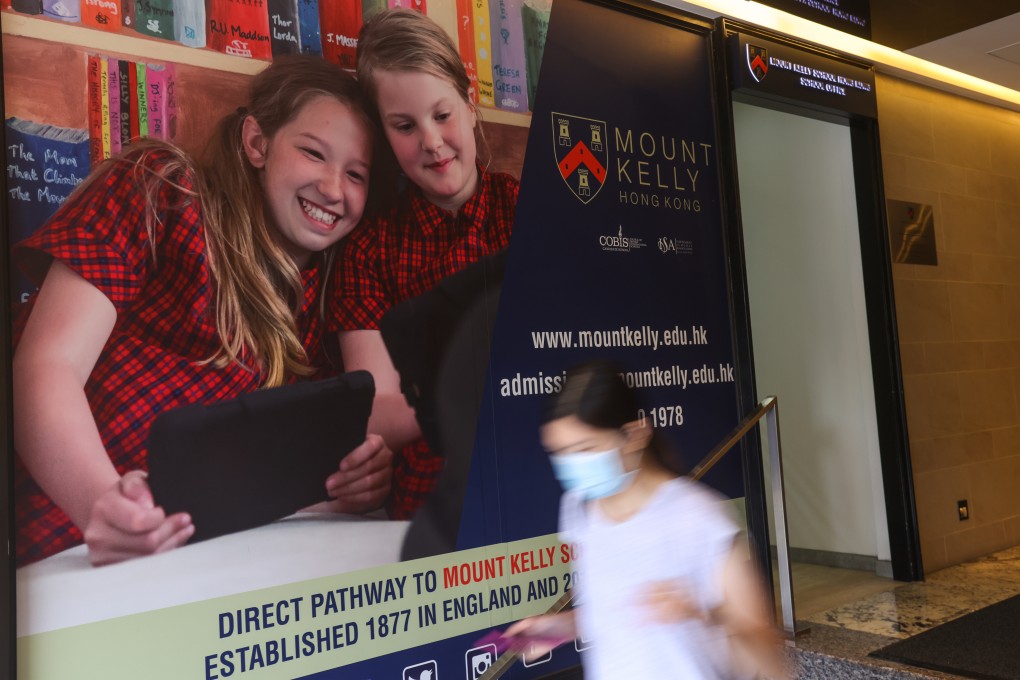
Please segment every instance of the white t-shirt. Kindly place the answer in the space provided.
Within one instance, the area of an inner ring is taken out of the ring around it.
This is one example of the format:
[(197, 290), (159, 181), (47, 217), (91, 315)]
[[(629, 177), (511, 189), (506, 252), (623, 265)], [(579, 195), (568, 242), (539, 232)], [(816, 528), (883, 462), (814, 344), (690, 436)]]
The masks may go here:
[(577, 624), (582, 643), (589, 646), (581, 652), (587, 680), (682, 678), (686, 680), (715, 680), (733, 677), (725, 629), (694, 620), (670, 624), (657, 623), (642, 605), (645, 590), (655, 581), (668, 580), (686, 584), (692, 597), (708, 610), (721, 604), (723, 596), (720, 577), (723, 565), (732, 548), (738, 529), (728, 515), (721, 497), (704, 487), (682, 477), (662, 484), (639, 512), (624, 522), (612, 521), (572, 492), (562, 496), (560, 516), (561, 540), (579, 545), (577, 584)]

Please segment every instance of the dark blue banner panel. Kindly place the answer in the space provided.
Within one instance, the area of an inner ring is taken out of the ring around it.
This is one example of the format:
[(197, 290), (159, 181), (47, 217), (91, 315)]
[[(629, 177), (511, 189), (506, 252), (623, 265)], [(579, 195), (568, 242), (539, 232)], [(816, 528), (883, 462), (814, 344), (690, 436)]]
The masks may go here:
[[(488, 392), (480, 417), (472, 478), (462, 522), (460, 548), (555, 532), (559, 490), (538, 439), (540, 405), (561, 385), (565, 368), (591, 358), (612, 358), (624, 365), (625, 378), (640, 394), (644, 408), (634, 418), (646, 418), (665, 435), (688, 468), (702, 458), (738, 421), (720, 194), (718, 133), (715, 120), (709, 35), (695, 28), (658, 23), (593, 4), (567, 1), (554, 6), (537, 100), (530, 133), (512, 242), (492, 346)], [(721, 465), (708, 481), (730, 495), (742, 495), (740, 462), (735, 455)]]

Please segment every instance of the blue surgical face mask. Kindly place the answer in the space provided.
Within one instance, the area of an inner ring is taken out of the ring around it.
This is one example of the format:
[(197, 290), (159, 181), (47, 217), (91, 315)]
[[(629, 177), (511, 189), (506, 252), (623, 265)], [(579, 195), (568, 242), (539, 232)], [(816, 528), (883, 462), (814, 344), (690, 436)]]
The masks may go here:
[(628, 473), (624, 470), (620, 448), (597, 452), (577, 452), (550, 456), (553, 472), (563, 488), (567, 491), (576, 491), (588, 501), (612, 495), (620, 491), (630, 482), (635, 472)]

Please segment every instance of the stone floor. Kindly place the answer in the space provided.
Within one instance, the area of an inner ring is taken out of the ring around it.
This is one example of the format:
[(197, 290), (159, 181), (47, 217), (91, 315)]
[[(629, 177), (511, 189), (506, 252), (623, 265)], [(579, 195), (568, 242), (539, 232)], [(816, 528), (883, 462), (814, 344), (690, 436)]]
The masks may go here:
[(904, 583), (858, 575), (842, 576), (850, 583), (845, 589), (837, 579), (826, 586), (815, 583), (814, 587), (828, 596), (872, 590), (870, 594), (827, 608), (819, 605), (820, 599), (810, 593), (811, 579), (802, 577), (798, 583), (798, 564), (794, 568), (794, 591), (804, 602), (798, 603), (797, 620), (812, 628), (807, 635), (799, 637), (794, 644), (802, 661), (797, 678), (899, 678), (922, 677), (948, 678), (952, 676), (873, 659), (868, 654), (897, 640), (907, 638), (946, 622), (1020, 593), (1020, 546), (969, 562), (944, 569), (928, 576), (924, 582)]

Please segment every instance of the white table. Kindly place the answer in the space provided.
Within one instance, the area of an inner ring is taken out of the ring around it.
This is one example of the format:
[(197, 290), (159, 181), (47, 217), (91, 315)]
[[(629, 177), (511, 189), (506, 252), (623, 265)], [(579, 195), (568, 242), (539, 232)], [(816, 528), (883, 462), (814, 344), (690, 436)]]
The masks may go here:
[(320, 513), (300, 513), (268, 525), (186, 546), (161, 554), (102, 567), (91, 567), (84, 545), (76, 547), (17, 570), (17, 633), (18, 637), (121, 616), (398, 562), (400, 547), (409, 524), (357, 516)]

